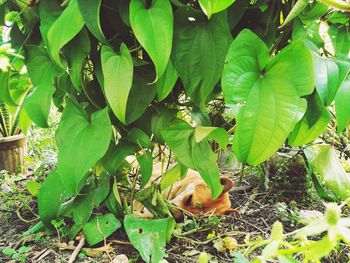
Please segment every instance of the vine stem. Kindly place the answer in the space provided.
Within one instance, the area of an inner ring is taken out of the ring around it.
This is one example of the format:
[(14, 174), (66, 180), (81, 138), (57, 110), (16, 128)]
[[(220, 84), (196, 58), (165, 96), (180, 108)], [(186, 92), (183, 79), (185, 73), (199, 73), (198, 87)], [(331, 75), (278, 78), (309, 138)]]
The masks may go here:
[(139, 169), (137, 169), (134, 179), (132, 187), (131, 195), (130, 200), (131, 214), (133, 214), (133, 205), (135, 193), (136, 185), (137, 185), (137, 181), (139, 173)]
[(346, 2), (347, 1), (337, 0), (319, 0), (319, 2), (320, 2), (336, 9), (347, 12), (350, 12), (350, 3)]

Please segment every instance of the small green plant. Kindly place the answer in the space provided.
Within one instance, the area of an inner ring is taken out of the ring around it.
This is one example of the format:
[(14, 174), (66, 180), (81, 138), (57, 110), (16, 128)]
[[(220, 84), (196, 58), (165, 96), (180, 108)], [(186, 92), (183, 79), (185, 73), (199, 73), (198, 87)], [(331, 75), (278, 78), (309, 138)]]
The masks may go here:
[(28, 258), (29, 254), (32, 250), (32, 248), (27, 246), (22, 246), (16, 250), (11, 248), (6, 248), (2, 250), (2, 253), (5, 255), (10, 257), (17, 262), (26, 262), (26, 261)]
[(330, 255), (334, 249), (342, 243), (350, 245), (350, 217), (343, 217), (342, 210), (344, 210), (347, 202), (343, 202), (340, 206), (335, 203), (327, 203), (324, 215), (315, 217), (303, 218), (305, 226), (289, 233), (284, 233), (282, 222), (275, 222), (272, 228), (270, 239), (260, 239), (255, 241), (251, 241), (248, 236), (245, 240), (246, 241), (244, 254), (247, 258), (258, 249), (262, 249), (261, 255), (255, 258), (250, 261), (255, 263), (272, 262), (276, 260), (280, 262), (299, 262), (298, 259), (302, 259), (302, 262), (321, 262), (322, 259)]

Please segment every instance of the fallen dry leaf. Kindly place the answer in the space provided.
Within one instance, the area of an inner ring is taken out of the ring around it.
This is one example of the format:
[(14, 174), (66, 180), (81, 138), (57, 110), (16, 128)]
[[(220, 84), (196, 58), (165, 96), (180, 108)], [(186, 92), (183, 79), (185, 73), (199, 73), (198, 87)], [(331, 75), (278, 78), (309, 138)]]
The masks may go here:
[(108, 245), (96, 248), (85, 248), (84, 250), (88, 256), (93, 257), (97, 257), (101, 255), (103, 253), (109, 253), (113, 252), (113, 249), (110, 244), (106, 244)]

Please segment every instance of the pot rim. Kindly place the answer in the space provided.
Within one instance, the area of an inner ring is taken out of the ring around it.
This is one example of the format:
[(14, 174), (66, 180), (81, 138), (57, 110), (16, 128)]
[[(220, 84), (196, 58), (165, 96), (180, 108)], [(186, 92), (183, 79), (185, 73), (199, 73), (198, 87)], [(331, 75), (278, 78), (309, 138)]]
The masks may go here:
[(26, 138), (27, 137), (23, 134), (21, 133), (16, 135), (4, 137), (0, 137), (0, 143), (4, 143), (16, 141), (21, 140)]

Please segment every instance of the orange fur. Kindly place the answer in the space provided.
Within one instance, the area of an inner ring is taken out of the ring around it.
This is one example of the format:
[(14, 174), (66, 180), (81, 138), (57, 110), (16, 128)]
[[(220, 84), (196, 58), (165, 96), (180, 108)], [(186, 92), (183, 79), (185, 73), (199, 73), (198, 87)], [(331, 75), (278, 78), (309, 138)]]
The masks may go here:
[[(234, 186), (234, 182), (227, 177), (221, 176), (221, 183), (224, 187), (223, 192), (213, 201), (211, 197), (212, 195), (209, 188), (196, 171), (189, 169), (185, 178), (174, 183), (172, 187), (167, 188), (162, 194), (163, 198), (169, 200), (172, 204), (181, 209), (173, 209), (173, 214), (175, 218), (180, 219), (183, 215), (181, 210), (185, 210), (195, 215), (199, 215), (210, 212), (216, 215), (218, 215), (230, 212), (234, 212), (235, 210), (231, 208), (231, 202), (229, 198), (229, 190)], [(161, 163), (154, 164), (152, 178), (149, 184), (154, 183), (155, 180), (159, 179), (162, 173), (161, 170)], [(145, 213), (144, 216), (149, 217), (149, 213)], [(138, 210), (141, 206), (134, 206)]]

